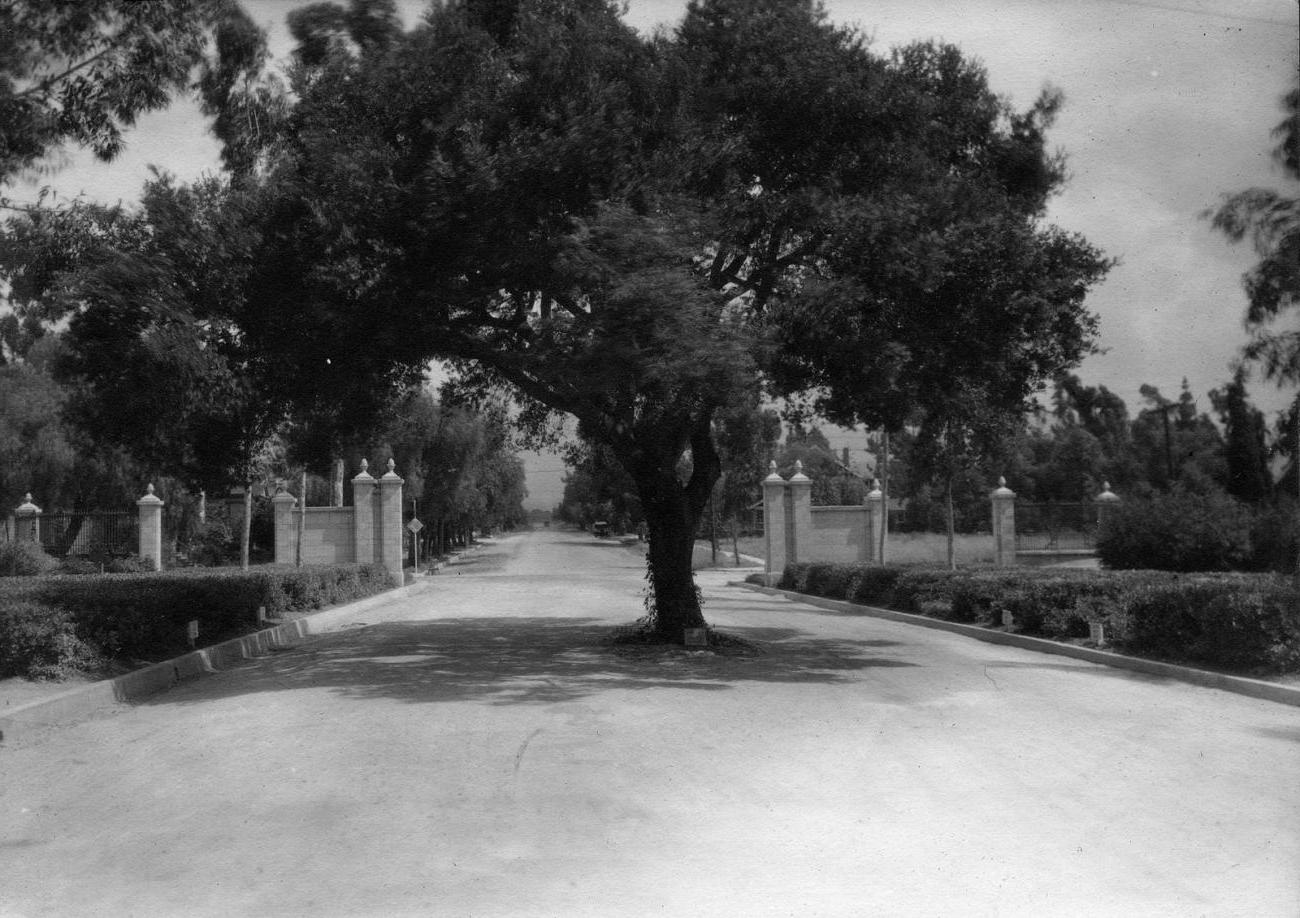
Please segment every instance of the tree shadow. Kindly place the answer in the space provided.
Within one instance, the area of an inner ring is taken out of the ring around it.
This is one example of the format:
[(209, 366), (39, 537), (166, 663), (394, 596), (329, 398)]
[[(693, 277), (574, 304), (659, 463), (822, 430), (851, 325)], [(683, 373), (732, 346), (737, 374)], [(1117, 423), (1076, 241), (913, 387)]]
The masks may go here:
[(490, 617), (380, 623), (328, 634), (243, 664), (225, 678), (205, 683), (200, 698), (184, 691), (152, 697), (146, 704), (200, 704), (218, 698), (322, 687), (356, 700), (383, 699), (417, 703), (475, 701), (493, 705), (546, 704), (576, 700), (609, 690), (689, 689), (720, 692), (746, 682), (826, 685), (851, 681), (854, 674), (875, 668), (916, 666), (879, 653), (892, 642), (819, 638), (793, 628), (726, 628), (726, 632), (756, 643), (755, 653), (721, 654), (672, 646), (653, 653), (621, 653), (612, 641), (618, 630), (599, 618)]

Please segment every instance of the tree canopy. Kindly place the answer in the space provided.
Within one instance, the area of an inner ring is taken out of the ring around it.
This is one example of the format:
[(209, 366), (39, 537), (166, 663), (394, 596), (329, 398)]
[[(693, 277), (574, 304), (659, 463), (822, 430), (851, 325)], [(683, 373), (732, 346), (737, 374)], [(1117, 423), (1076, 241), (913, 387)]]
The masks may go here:
[[(655, 628), (672, 639), (704, 623), (689, 568), (695, 527), (721, 473), (718, 418), (752, 403), (759, 386), (804, 398), (832, 420), (897, 428), (907, 419), (926, 418), (948, 443), (970, 438), (1088, 351), (1096, 328), (1082, 301), (1107, 264), (1085, 241), (1042, 224), (1046, 199), (1063, 179), (1063, 165), (1044, 140), (1061, 98), (1049, 91), (1024, 113), (992, 94), (982, 67), (951, 46), (924, 43), (878, 55), (858, 31), (832, 24), (820, 3), (765, 0), (692, 0), (678, 29), (647, 40), (629, 28), (608, 0), (467, 0), (432, 6), (419, 26), (403, 32), (387, 0), (354, 0), (348, 7), (320, 3), (296, 12), (289, 26), (299, 44), (289, 94), (274, 101), (268, 83), (230, 77), (257, 66), (257, 43), (247, 29), (226, 35), (234, 70), (210, 76), (204, 96), (215, 109), (268, 115), (224, 122), (232, 219), (254, 240), (221, 314), (261, 391), (274, 394), (303, 427), (334, 441), (423, 374), (433, 357), (456, 361), (469, 388), (509, 387), (535, 418), (540, 409), (572, 415), (583, 438), (608, 450), (631, 478), (649, 527)], [(151, 304), (149, 321), (208, 322), (192, 298), (146, 296), (145, 287), (183, 287), (184, 276), (167, 270), (144, 272), (130, 299)], [(78, 319), (87, 334), (101, 317), (118, 323), (106, 268), (93, 283), (97, 306)], [(177, 349), (191, 366), (211, 355), (193, 336)]]
[[(233, 33), (255, 29), (234, 0), (170, 0), (164, 3), (121, 0), (13, 0), (0, 7), (0, 184), (35, 164), (62, 143), (69, 142), (87, 148), (99, 159), (112, 160), (122, 149), (123, 133), (140, 114), (164, 108), (174, 96), (193, 88), (195, 67), (230, 72), (256, 66), (258, 61), (247, 53), (248, 45), (230, 41)], [(219, 28), (224, 38), (216, 55), (209, 57), (213, 32)]]

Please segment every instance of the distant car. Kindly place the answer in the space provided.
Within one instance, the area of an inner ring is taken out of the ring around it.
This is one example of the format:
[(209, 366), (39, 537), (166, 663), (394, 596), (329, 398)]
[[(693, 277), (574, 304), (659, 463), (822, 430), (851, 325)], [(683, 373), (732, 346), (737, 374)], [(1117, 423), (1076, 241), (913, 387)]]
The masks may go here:
[(597, 537), (604, 538), (609, 536), (610, 532), (609, 522), (605, 521), (597, 521), (593, 523), (593, 532)]

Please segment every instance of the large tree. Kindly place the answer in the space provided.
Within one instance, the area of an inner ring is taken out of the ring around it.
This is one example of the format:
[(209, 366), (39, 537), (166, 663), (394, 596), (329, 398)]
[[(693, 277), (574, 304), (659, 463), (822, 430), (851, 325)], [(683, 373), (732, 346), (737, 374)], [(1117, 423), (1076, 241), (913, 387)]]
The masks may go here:
[[(194, 87), (196, 68), (230, 74), (258, 63), (247, 55), (248, 44), (231, 41), (233, 35), (253, 28), (235, 0), (168, 0), (164, 2), (132, 2), (128, 0), (11, 0), (0, 6), (0, 184), (37, 162), (63, 143), (79, 144), (104, 161), (114, 158), (124, 145), (123, 134), (140, 114), (166, 107), (173, 97)], [(222, 31), (221, 54), (208, 56), (214, 32)]]
[(470, 364), (469, 383), (509, 386), (524, 402), (576, 417), (581, 436), (610, 450), (634, 482), (649, 528), (655, 630), (674, 640), (704, 623), (690, 568), (694, 532), (721, 470), (714, 423), (722, 410), (748, 401), (764, 367), (786, 391), (814, 388), (818, 407), (840, 419), (897, 425), (961, 380), (1003, 405), (1079, 357), (1093, 330), (1081, 296), (1105, 265), (1085, 243), (1036, 222), (1062, 171), (1042, 140), (1056, 97), (1017, 114), (989, 91), (983, 72), (953, 48), (921, 44), (888, 58), (873, 54), (857, 31), (834, 26), (815, 3), (736, 0), (692, 2), (677, 33), (645, 41), (603, 0), (520, 0), (437, 5), (411, 33), (400, 32), (378, 3), (315, 7), (293, 24), (301, 46), (292, 81), (296, 102), (279, 125), (260, 199), (262, 236), (240, 331), (280, 370), (281, 391), (300, 408), (349, 380), (392, 381), (418, 376), (432, 356)]

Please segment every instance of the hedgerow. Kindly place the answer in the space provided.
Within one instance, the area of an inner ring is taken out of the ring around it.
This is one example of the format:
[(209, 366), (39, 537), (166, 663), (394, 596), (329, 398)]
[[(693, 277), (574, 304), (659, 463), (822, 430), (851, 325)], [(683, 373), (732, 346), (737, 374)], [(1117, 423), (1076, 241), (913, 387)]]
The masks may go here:
[(1284, 672), (1300, 669), (1300, 591), (1291, 580), (1270, 575), (1031, 569), (954, 571), (928, 568), (858, 564), (797, 563), (787, 566), (778, 585), (784, 589), (989, 627), (1002, 627), (1003, 612), (1011, 612), (1014, 631), (1059, 640), (1087, 639), (1091, 622), (1105, 624), (1108, 642), (1119, 650), (1149, 657), (1194, 663), (1243, 672)]
[(272, 618), (311, 610), (372, 595), (394, 585), (383, 565), (340, 564), (291, 568), (268, 567), (245, 571), (234, 569), (193, 569), (152, 573), (6, 578), (0, 586), (0, 629), (0, 677), (21, 674), (34, 675), (56, 652), (53, 648), (69, 634), (88, 649), (80, 656), (65, 646), (65, 667), (93, 659), (156, 660), (188, 650), (188, 622), (198, 621), (201, 644), (215, 643), (255, 629), (259, 606)]

